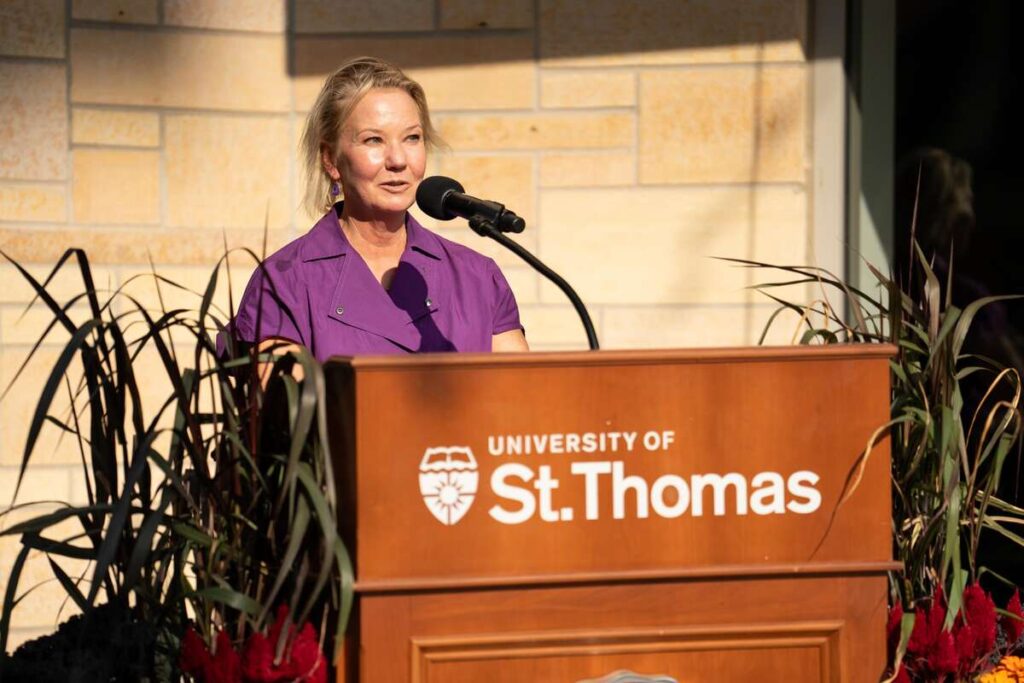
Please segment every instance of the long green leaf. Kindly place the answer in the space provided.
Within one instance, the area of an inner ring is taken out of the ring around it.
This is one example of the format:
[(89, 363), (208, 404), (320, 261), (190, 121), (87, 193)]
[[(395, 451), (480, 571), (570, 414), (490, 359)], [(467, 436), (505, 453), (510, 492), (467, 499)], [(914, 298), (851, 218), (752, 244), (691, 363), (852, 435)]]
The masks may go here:
[(959, 356), (974, 318), (981, 308), (995, 302), (1021, 299), (1023, 295), (1005, 295), (1001, 296), (990, 296), (977, 299), (966, 306), (954, 331), (952, 341), (952, 353), (955, 358)]
[(948, 593), (948, 607), (946, 611), (945, 621), (943, 626), (944, 630), (951, 630), (955, 620), (961, 609), (963, 594), (968, 579), (967, 572), (959, 569), (959, 551), (956, 560), (957, 567), (950, 582)]
[(339, 569), (340, 583), (339, 587), (340, 593), (339, 599), (341, 604), (336, 629), (334, 659), (337, 660), (343, 646), (343, 640), (354, 602), (354, 572), (349, 554), (342, 540), (338, 538), (335, 542), (334, 550), (335, 554), (335, 562)]
[[(320, 486), (314, 478), (308, 464), (304, 463), (299, 468), (298, 477), (313, 505), (323, 541), (325, 557), (332, 557), (331, 550), (337, 537), (336, 516), (328, 504), (322, 493)], [(300, 610), (297, 620), (300, 624), (307, 618), (315, 602), (319, 598), (335, 568), (331, 562), (326, 561), (321, 564), (317, 578), (304, 606)]]
[(27, 546), (23, 546), (16, 557), (8, 573), (7, 582), (3, 606), (3, 610), (0, 610), (0, 653), (6, 653), (12, 613), (17, 601), (16, 596), (21, 574), (31, 548)]
[(113, 507), (108, 504), (101, 504), (81, 507), (69, 507), (49, 513), (18, 523), (0, 532), (0, 536), (10, 536), (28, 534), (34, 534), (72, 517), (76, 517), (85, 512), (93, 513), (98, 512), (109, 512)]
[(199, 598), (219, 603), (254, 617), (260, 614), (260, 607), (259, 603), (247, 596), (235, 590), (219, 586), (215, 586), (198, 590), (193, 595)]
[(48, 557), (48, 561), (55, 576), (62, 587), (68, 595), (75, 603), (80, 611), (84, 613), (89, 610), (89, 605), (76, 584), (66, 573), (53, 559)]
[(893, 673), (890, 677), (880, 683), (893, 683), (897, 678), (901, 664), (906, 654), (908, 644), (913, 631), (914, 625), (916, 620), (916, 616), (914, 612), (907, 612), (902, 615), (901, 622), (900, 635), (893, 661), (891, 664)]
[(88, 603), (93, 605), (103, 580), (122, 542), (121, 534), (126, 525), (131, 507), (131, 493), (142, 476), (143, 471), (148, 471), (148, 458), (144, 456), (151, 448), (155, 434), (149, 434), (146, 441), (139, 448), (129, 471), (126, 475), (122, 494), (115, 504), (112, 515), (97, 554), (92, 583), (87, 597)]
[(50, 555), (56, 555), (73, 559), (88, 560), (94, 559), (95, 553), (93, 549), (74, 545), (70, 543), (46, 538), (33, 533), (23, 536), (22, 543), (34, 549), (41, 551)]
[(289, 541), (277, 571), (277, 575), (271, 588), (258, 615), (257, 622), (262, 624), (274, 608), (278, 593), (289, 575), (301, 548), (306, 540), (306, 533), (310, 519), (310, 512), (309, 507), (304, 498), (300, 498), (297, 503), (294, 515), (290, 520), (289, 531)]
[(90, 334), (95, 330), (99, 323), (95, 318), (85, 323), (75, 331), (71, 339), (63, 350), (48, 377), (31, 421), (15, 488), (13, 499), (16, 499), (27, 467), (36, 442), (58, 388), (71, 362)]
[(167, 488), (163, 490), (159, 507), (147, 515), (134, 542), (125, 570), (124, 585), (124, 590), (132, 590), (135, 586), (139, 579), (143, 568), (148, 564), (152, 549), (152, 542), (157, 531), (164, 522), (166, 510), (173, 501)]

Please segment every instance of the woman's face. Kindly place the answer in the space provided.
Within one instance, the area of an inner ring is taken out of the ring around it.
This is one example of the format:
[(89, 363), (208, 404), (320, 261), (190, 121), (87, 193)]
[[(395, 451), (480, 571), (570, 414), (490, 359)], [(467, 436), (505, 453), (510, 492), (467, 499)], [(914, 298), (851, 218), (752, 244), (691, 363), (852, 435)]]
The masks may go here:
[(337, 168), (325, 158), (326, 169), (342, 186), (347, 214), (371, 218), (404, 213), (414, 202), (416, 189), (425, 171), (426, 151), (419, 111), (414, 101), (405, 91), (397, 89), (373, 89), (360, 100), (343, 126), (338, 144)]

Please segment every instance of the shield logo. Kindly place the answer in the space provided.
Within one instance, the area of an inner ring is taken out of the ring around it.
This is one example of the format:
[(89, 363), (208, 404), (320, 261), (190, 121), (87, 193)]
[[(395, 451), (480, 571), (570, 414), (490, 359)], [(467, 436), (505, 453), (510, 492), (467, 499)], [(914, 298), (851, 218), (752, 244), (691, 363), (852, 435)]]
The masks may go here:
[(454, 525), (466, 514), (474, 499), (478, 486), (479, 476), (477, 463), (470, 448), (462, 446), (427, 448), (419, 466), (419, 481), (420, 491), (428, 509), (438, 521), (445, 525)]

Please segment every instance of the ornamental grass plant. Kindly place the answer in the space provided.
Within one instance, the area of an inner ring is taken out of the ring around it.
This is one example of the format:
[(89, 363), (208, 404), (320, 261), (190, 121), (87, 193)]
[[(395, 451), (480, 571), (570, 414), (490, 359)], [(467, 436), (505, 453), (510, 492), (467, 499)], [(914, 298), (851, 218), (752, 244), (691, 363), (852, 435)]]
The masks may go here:
[[(85, 252), (71, 248), (42, 282), (8, 257), (36, 293), (33, 305), (45, 307), (52, 317), (11, 384), (28, 370), (46, 338), (62, 329), (67, 339), (36, 402), (23, 451), (14, 499), (0, 517), (2, 535), (20, 538), (21, 550), (9, 572), (0, 618), (0, 655), (6, 652), (7, 638), (19, 603), (36, 587), (23, 584), (21, 573), (31, 554), (44, 555), (56, 580), (80, 614), (66, 621), (55, 634), (26, 644), (0, 661), (2, 680), (180, 680), (183, 638), (212, 651), (270, 639), (266, 670), (287, 669), (297, 649), (317, 645), (308, 680), (320, 680), (345, 627), (352, 598), (352, 565), (337, 530), (338, 504), (327, 435), (323, 370), (305, 350), (277, 353), (240, 349), (223, 333), (234, 308), (229, 284), (227, 312), (212, 304), (229, 257), (222, 258), (203, 292), (194, 293), (194, 306), (168, 309), (164, 295), (186, 289), (154, 272), (148, 274), (159, 296), (159, 310), (148, 310), (125, 286), (105, 294), (96, 288)], [(60, 501), (20, 501), (18, 491), (27, 468), (37, 459), (42, 430), (56, 430), (77, 445), (87, 492), (82, 506)], [(81, 281), (81, 291), (67, 301), (57, 301), (47, 288), (63, 268), (73, 269)], [(194, 678), (213, 680), (200, 666)], [(60, 396), (70, 408), (58, 409)]]
[[(944, 275), (915, 243), (910, 273), (903, 283), (869, 265), (877, 287), (873, 294), (853, 287), (821, 267), (782, 266), (740, 259), (723, 259), (740, 266), (778, 273), (783, 277), (753, 287), (777, 304), (761, 339), (786, 311), (799, 319), (794, 339), (802, 344), (829, 343), (891, 343), (897, 350), (891, 361), (891, 418), (871, 435), (848, 482), (843, 498), (855, 494), (859, 472), (877, 440), (890, 439), (894, 557), (903, 569), (890, 575), (890, 603), (898, 607), (901, 615), (894, 656), (897, 661), (905, 656), (919, 614), (931, 614), (941, 601), (941, 631), (950, 633), (963, 613), (965, 591), (980, 581), (1010, 583), (991, 568), (981, 565), (979, 549), (998, 536), (1024, 551), (1024, 509), (998, 495), (1002, 479), (1019, 468), (1021, 448), (1021, 380), (1019, 367), (1004, 364), (994, 358), (965, 351), (965, 343), (984, 308), (1018, 296), (987, 296), (960, 307), (954, 305), (952, 257)], [(795, 286), (812, 287), (819, 296), (807, 305), (786, 300), (785, 291)]]

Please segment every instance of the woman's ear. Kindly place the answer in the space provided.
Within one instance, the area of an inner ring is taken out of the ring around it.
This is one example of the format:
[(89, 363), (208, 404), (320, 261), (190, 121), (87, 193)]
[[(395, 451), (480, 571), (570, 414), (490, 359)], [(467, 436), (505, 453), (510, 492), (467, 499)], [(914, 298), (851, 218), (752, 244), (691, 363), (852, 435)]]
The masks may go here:
[(320, 150), (322, 163), (324, 169), (334, 182), (340, 181), (340, 173), (335, 164), (331, 151), (326, 145), (322, 145)]

